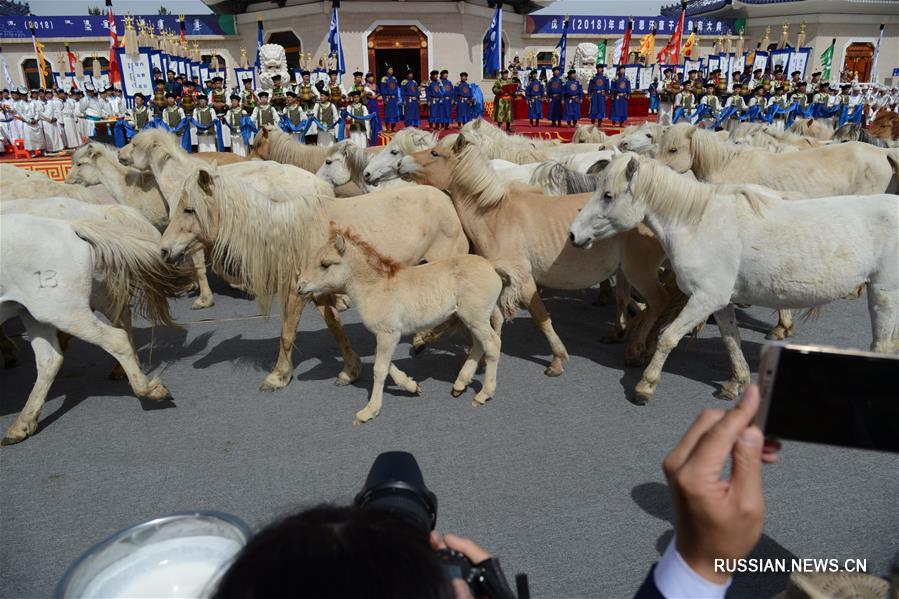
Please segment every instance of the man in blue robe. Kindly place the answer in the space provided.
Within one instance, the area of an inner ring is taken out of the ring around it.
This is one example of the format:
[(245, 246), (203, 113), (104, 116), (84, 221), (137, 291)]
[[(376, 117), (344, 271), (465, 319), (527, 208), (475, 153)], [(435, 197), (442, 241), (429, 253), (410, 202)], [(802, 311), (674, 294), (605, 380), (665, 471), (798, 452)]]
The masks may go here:
[(454, 92), (455, 91), (453, 83), (448, 78), (448, 71), (444, 69), (440, 73), (440, 82), (442, 83), (444, 91), (442, 113), (443, 120), (442, 124), (444, 129), (448, 129), (453, 120), (452, 117), (453, 105), (455, 101)]
[(628, 102), (631, 91), (630, 83), (625, 74), (625, 68), (621, 65), (618, 69), (617, 77), (613, 83), (611, 94), (613, 99), (612, 110), (610, 118), (614, 126), (617, 122), (619, 126), (623, 126), (628, 117)]
[(419, 103), (420, 99), (420, 95), (418, 83), (413, 80), (414, 73), (411, 69), (407, 73), (407, 79), (403, 83), (401, 88), (403, 101), (403, 119), (405, 126), (412, 126), (416, 127), (420, 126), (420, 108)]
[(602, 122), (606, 115), (606, 100), (609, 90), (609, 82), (604, 73), (605, 64), (596, 64), (596, 70), (597, 74), (592, 78), (588, 86), (588, 92), (590, 99), (589, 117), (592, 123), (601, 126)]
[(552, 77), (548, 83), (547, 88), (547, 94), (550, 100), (549, 113), (548, 117), (552, 126), (561, 127), (564, 114), (563, 100), (564, 82), (560, 76), (560, 68), (557, 66), (552, 68)]
[(473, 90), (467, 80), (468, 76), (468, 72), (460, 72), (460, 82), (455, 86), (454, 95), (456, 102), (456, 121), (459, 127), (472, 120), (474, 111), (474, 105)]
[(437, 69), (430, 72), (430, 79), (425, 90), (428, 107), (428, 115), (429, 129), (434, 130), (441, 129), (444, 122), (443, 99), (445, 94), (443, 84), (439, 81)]
[(528, 105), (528, 115), (530, 126), (539, 127), (541, 119), (543, 115), (543, 101), (545, 94), (544, 84), (537, 79), (537, 70), (532, 70), (529, 75), (529, 79), (525, 89), (525, 94)]
[(395, 131), (396, 124), (400, 119), (400, 105), (399, 96), (400, 94), (399, 83), (395, 77), (393, 67), (388, 65), (386, 76), (382, 78), (379, 89), (383, 101), (386, 127), (387, 132)]
[(583, 95), (583, 89), (582, 84), (576, 79), (576, 70), (572, 69), (568, 71), (568, 77), (565, 82), (564, 92), (565, 102), (565, 117), (569, 127), (574, 127), (580, 118), (581, 112), (581, 106)]

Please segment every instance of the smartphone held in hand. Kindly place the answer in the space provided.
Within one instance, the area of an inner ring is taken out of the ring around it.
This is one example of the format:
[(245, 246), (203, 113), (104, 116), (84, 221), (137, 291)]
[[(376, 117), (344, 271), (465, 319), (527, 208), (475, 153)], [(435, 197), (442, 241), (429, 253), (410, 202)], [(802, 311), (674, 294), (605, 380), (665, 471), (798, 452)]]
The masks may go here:
[(764, 432), (766, 437), (899, 453), (899, 356), (818, 346), (782, 344), (768, 344), (763, 348), (759, 369), (759, 382), (761, 401), (755, 422)]

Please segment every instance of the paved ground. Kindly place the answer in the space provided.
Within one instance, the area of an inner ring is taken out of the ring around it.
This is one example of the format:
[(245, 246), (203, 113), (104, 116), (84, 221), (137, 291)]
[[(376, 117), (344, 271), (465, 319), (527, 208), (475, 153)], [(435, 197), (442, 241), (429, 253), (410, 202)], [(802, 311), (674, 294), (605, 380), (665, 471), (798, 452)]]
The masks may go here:
[[(404, 449), (414, 452), (440, 502), (439, 529), (469, 535), (502, 557), (507, 573), (528, 572), (535, 596), (551, 598), (615, 597), (632, 595), (672, 535), (672, 511), (660, 467), (663, 458), (701, 408), (723, 405), (711, 396), (716, 384), (727, 378), (727, 360), (714, 326), (673, 353), (654, 403), (640, 409), (623, 398), (640, 373), (623, 367), (622, 348), (596, 342), (613, 317), (611, 308), (590, 306), (591, 294), (545, 294), (556, 325), (572, 356), (564, 377), (553, 380), (542, 375), (548, 348), (530, 321), (521, 316), (505, 328), (497, 398), (479, 410), (468, 407), (474, 392), (454, 400), (448, 392), (463, 355), (458, 341), (446, 341), (418, 358), (407, 357), (407, 343), (398, 349), (397, 364), (421, 382), (425, 393), (415, 398), (389, 387), (381, 417), (356, 430), (350, 426), (355, 412), (364, 404), (371, 381), (373, 341), (352, 311), (344, 314), (349, 336), (367, 364), (356, 386), (338, 389), (332, 382), (340, 368), (339, 355), (316, 311), (304, 313), (295, 357), (297, 378), (282, 392), (262, 395), (257, 388), (276, 357), (278, 318), (262, 319), (251, 301), (219, 294), (212, 310), (190, 312), (188, 299), (178, 300), (175, 311), (186, 326), (180, 330), (136, 330), (141, 359), (171, 389), (176, 402), (164, 406), (145, 404), (132, 396), (126, 384), (105, 379), (112, 360), (98, 348), (75, 341), (53, 388), (36, 437), (0, 451), (0, 596), (19, 599), (48, 596), (69, 562), (93, 542), (129, 524), (158, 514), (197, 507), (231, 512), (257, 527), (283, 513), (323, 501), (351, 501), (374, 457), (383, 450)], [(757, 556), (867, 558), (869, 571), (884, 575), (899, 544), (899, 480), (896, 456), (786, 443), (781, 464), (765, 470), (768, 521)], [(819, 320), (800, 326), (799, 340), (866, 348), (870, 336), (865, 300), (835, 303)], [(0, 426), (5, 430), (21, 407), (35, 375), (28, 345), (17, 337), (21, 359), (18, 368), (1, 372)], [(763, 330), (775, 321), (770, 310), (741, 311), (744, 350), (755, 367)], [(731, 597), (770, 596), (784, 587), (784, 575), (737, 578)]]

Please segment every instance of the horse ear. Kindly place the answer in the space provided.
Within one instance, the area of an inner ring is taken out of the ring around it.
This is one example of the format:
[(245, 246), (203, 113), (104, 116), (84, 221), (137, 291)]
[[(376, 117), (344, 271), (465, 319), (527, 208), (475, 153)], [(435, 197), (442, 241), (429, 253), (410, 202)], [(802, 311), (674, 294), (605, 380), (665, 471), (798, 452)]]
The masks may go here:
[(478, 129), (481, 127), (482, 119), (480, 118), (478, 118), (475, 122), (473, 126), (474, 129)]
[(213, 177), (209, 170), (203, 168), (198, 171), (198, 183), (201, 189), (208, 195), (213, 195)]
[(603, 171), (610, 164), (610, 160), (606, 159), (600, 159), (588, 168), (587, 173), (589, 175), (597, 175)]
[(809, 119), (807, 122), (807, 126), (810, 127), (814, 124), (814, 119)]
[(269, 131), (268, 127), (263, 127), (261, 133), (262, 131), (262, 137), (264, 138), (268, 138), (269, 134)]
[(687, 138), (692, 138), (695, 133), (698, 129), (698, 125), (693, 125), (692, 127), (691, 125), (687, 132)]
[(637, 171), (639, 166), (639, 164), (636, 158), (631, 158), (627, 165), (625, 173), (626, 179), (630, 182)]
[(453, 153), (457, 154), (461, 152), (465, 147), (468, 143), (463, 134), (460, 133), (457, 138), (453, 145), (452, 149)]
[(339, 255), (344, 256), (346, 249), (346, 244), (345, 240), (343, 236), (339, 234), (335, 236), (335, 247)]

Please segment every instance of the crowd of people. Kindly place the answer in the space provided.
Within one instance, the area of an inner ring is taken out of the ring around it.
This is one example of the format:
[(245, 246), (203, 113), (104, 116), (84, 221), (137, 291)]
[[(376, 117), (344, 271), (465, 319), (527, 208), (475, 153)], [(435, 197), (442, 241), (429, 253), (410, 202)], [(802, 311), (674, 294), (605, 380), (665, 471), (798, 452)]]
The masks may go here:
[[(97, 132), (97, 123), (124, 119), (137, 131), (160, 121), (171, 130), (189, 128), (190, 144), (199, 151), (228, 151), (246, 156), (251, 136), (246, 130), (248, 121), (253, 129), (276, 124), (304, 143), (328, 146), (337, 142), (338, 130), (362, 148), (372, 142), (372, 126), (393, 132), (401, 121), (404, 126), (421, 127), (424, 118), (432, 131), (463, 125), (484, 113), (484, 95), (463, 71), (455, 84), (446, 70), (431, 70), (428, 81), (416, 82), (413, 70), (407, 69), (403, 80), (398, 79), (390, 65), (379, 82), (373, 73), (353, 72), (353, 83), (347, 90), (335, 69), (313, 82), (309, 71), (303, 70), (297, 83), (285, 82), (273, 75), (271, 90), (255, 89), (253, 78), (243, 78), (240, 88), (226, 89), (224, 79), (218, 76), (201, 81), (169, 71), (166, 77), (156, 68), (153, 95), (135, 94), (133, 105), (128, 108), (120, 88), (111, 86), (98, 90), (89, 83), (70, 89), (3, 89), (0, 96), (0, 151), (20, 138), (30, 155), (59, 153), (81, 146)], [(864, 119), (871, 122), (879, 111), (897, 110), (899, 89), (878, 85), (862, 88), (857, 81), (839, 85), (823, 80), (817, 71), (806, 82), (796, 70), (788, 78), (779, 64), (769, 71), (747, 67), (728, 76), (715, 68), (705, 77), (696, 69), (682, 73), (668, 67), (642, 91), (649, 96), (649, 114), (657, 114), (661, 123), (687, 119), (715, 128), (728, 128), (743, 120), (766, 120), (783, 128), (796, 104), (799, 114), (838, 114), (841, 105), (853, 110), (863, 105)], [(606, 65), (597, 64), (595, 74), (585, 86), (573, 68), (563, 77), (560, 66), (547, 71), (530, 70), (525, 81), (520, 80), (518, 68), (502, 70), (492, 87), (492, 119), (511, 132), (514, 99), (521, 96), (527, 103), (529, 125), (537, 127), (547, 118), (551, 127), (576, 126), (581, 119), (584, 100), (589, 101), (589, 122), (601, 126), (606, 119), (615, 127), (627, 123), (629, 99), (634, 91), (623, 66), (616, 68), (614, 79), (606, 74)], [(839, 116), (824, 117), (837, 126)], [(221, 134), (212, 126), (216, 120), (222, 125)], [(368, 115), (378, 115), (377, 124)]]

